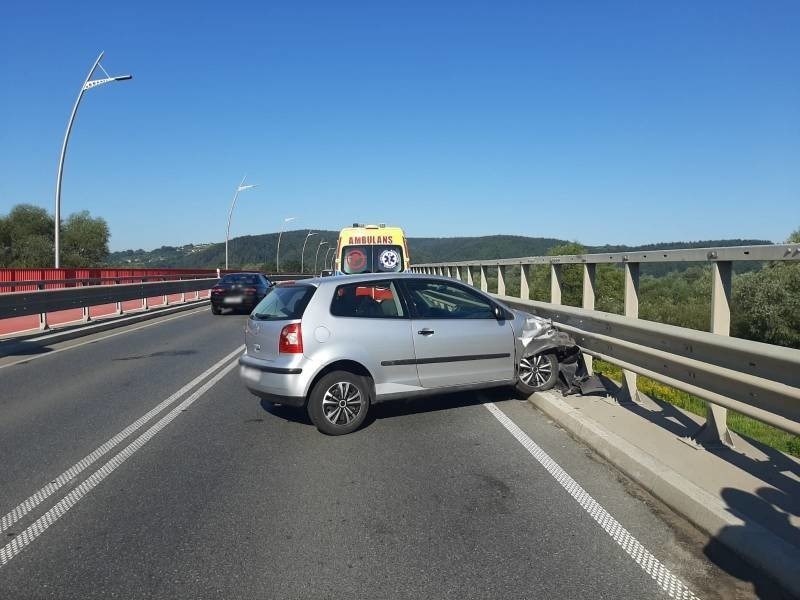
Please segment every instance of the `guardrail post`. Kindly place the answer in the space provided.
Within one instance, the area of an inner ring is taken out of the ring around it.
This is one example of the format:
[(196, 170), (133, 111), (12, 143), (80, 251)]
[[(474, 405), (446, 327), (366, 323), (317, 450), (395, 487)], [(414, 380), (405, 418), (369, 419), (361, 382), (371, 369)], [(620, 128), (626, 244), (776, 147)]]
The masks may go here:
[(46, 330), (50, 330), (47, 318), (47, 313), (40, 313), (39, 316), (39, 330), (43, 331)]
[(462, 280), (461, 274), (461, 270), (459, 266), (454, 266), (454, 277), (460, 281)]
[(474, 282), (472, 272), (472, 266), (467, 264), (466, 268), (467, 280), (468, 285), (475, 287), (474, 286)]
[(484, 265), (480, 265), (480, 289), (485, 292), (489, 291), (488, 290), (488, 286), (486, 274), (486, 268)]
[[(712, 263), (711, 333), (726, 336), (730, 336), (730, 308), (732, 273), (732, 261), (721, 261)], [(707, 417), (706, 422), (691, 438), (698, 444), (711, 448), (734, 447), (732, 436), (727, 426), (727, 409), (707, 401)]]
[(497, 265), (497, 271), (498, 283), (497, 294), (502, 296), (506, 296), (505, 274), (506, 270), (506, 266), (502, 265)]
[(115, 313), (118, 317), (119, 316), (123, 314), (122, 303), (120, 302), (116, 302), (115, 305)]
[(520, 298), (524, 300), (530, 300), (530, 293), (529, 282), (530, 274), (529, 270), (531, 265), (524, 264), (520, 264)]
[(551, 276), (550, 303), (557, 305), (562, 305), (562, 281), (561, 264), (552, 263), (550, 264)]
[(452, 278), (452, 274), (450, 266), (447, 266), (445, 267), (446, 271), (446, 275), (448, 278)]
[[(82, 321), (85, 322), (89, 322), (91, 319), (89, 306), (83, 306), (85, 307), (81, 307), (82, 313)], [(89, 282), (85, 281), (84, 283), (83, 281), (83, 286), (89, 285)]]
[[(582, 308), (589, 310), (595, 310), (595, 297), (596, 264), (591, 263), (583, 264)], [(593, 357), (584, 353), (584, 361), (589, 374), (593, 373)]]
[(148, 299), (149, 298), (145, 297), (142, 300), (142, 310), (149, 310)]
[[(630, 263), (626, 262), (624, 265), (624, 316), (632, 318), (638, 318), (639, 310), (639, 286), (640, 274), (639, 263)], [(627, 399), (633, 402), (638, 402), (637, 374), (631, 371), (623, 370), (623, 396), (627, 396)]]

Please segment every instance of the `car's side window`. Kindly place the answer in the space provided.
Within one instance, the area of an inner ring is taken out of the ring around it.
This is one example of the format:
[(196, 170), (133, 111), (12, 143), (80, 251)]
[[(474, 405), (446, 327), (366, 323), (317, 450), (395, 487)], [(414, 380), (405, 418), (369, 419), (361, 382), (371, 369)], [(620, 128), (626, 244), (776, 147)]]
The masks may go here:
[(408, 280), (406, 285), (415, 318), (428, 319), (491, 319), (495, 318), (493, 307), (491, 302), (478, 293), (463, 287), (439, 281), (420, 281)]
[(344, 317), (369, 318), (402, 318), (406, 316), (393, 282), (386, 281), (364, 282), (341, 285), (337, 287), (334, 293), (330, 309), (332, 315)]

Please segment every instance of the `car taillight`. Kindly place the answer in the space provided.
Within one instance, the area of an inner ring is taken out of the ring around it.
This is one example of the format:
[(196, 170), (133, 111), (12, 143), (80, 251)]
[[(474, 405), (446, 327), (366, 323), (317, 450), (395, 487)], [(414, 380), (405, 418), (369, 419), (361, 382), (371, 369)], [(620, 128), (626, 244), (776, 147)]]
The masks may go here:
[(247, 294), (254, 294), (258, 291), (257, 290), (256, 288), (249, 287), (251, 288), (245, 288), (244, 291)]
[(285, 325), (281, 331), (279, 339), (279, 353), (303, 353), (303, 346), (301, 328), (300, 322), (295, 324)]
[(211, 293), (214, 294), (221, 293), (225, 291), (225, 288), (219, 287), (214, 287), (211, 289)]

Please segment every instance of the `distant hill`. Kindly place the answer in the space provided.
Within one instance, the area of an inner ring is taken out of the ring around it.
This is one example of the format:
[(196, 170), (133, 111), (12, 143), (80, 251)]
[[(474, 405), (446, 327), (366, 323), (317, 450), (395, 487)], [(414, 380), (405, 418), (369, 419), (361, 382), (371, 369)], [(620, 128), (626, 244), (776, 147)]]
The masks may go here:
[[(463, 260), (482, 260), (544, 255), (552, 248), (569, 242), (561, 239), (505, 235), (441, 238), (408, 238), (412, 263), (441, 262)], [(225, 243), (213, 243), (174, 247), (166, 246), (153, 250), (128, 250), (111, 253), (107, 261), (109, 266), (121, 266), (161, 268), (210, 268), (225, 267)], [(265, 269), (271, 272), (275, 267), (278, 233), (237, 237), (229, 241), (230, 264), (233, 268)], [(636, 246), (611, 245), (587, 247), (587, 252), (616, 252), (663, 249), (770, 244), (767, 240), (728, 239), (685, 242), (668, 242)], [(299, 271), (301, 261), (300, 252), (307, 234), (306, 230), (285, 231), (281, 237), (281, 272)], [(328, 242), (320, 247), (316, 269), (321, 270), (325, 254), (338, 238), (338, 231), (328, 230), (308, 238), (305, 254), (306, 271), (312, 268), (320, 241)], [(670, 265), (664, 265), (658, 272), (670, 269)]]

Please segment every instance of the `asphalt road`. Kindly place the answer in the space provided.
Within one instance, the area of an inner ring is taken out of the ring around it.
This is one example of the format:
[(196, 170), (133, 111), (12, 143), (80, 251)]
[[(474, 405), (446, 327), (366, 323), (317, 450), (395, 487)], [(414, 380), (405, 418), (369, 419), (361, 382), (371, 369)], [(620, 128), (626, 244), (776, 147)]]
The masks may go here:
[[(705, 557), (702, 536), (506, 389), (377, 406), (366, 426), (352, 435), (333, 438), (318, 433), (301, 411), (264, 405), (243, 388), (232, 365), (243, 341), (244, 316), (213, 316), (205, 309), (63, 344), (0, 361), (0, 599), (126, 598), (669, 598), (660, 586), (668, 572), (700, 598), (752, 598), (751, 575), (734, 561), (725, 566), (735, 578)], [(550, 458), (540, 463), (526, 438)], [(761, 585), (761, 597), (771, 597), (770, 587)]]

